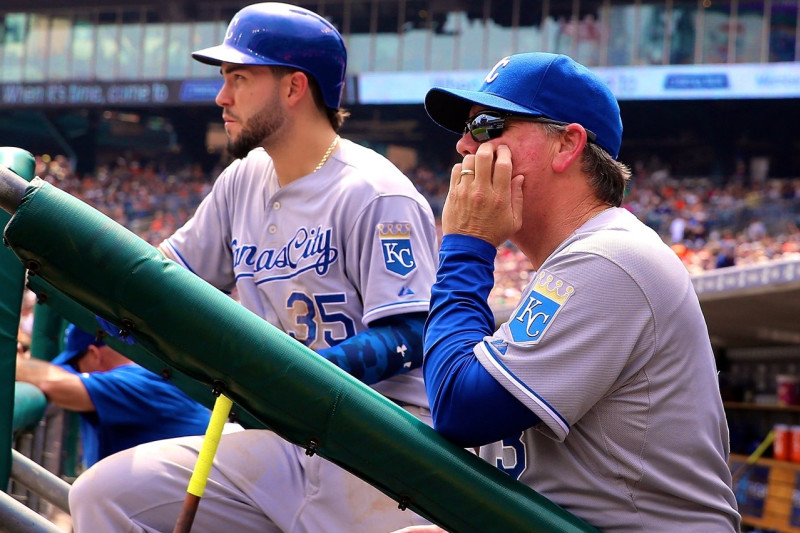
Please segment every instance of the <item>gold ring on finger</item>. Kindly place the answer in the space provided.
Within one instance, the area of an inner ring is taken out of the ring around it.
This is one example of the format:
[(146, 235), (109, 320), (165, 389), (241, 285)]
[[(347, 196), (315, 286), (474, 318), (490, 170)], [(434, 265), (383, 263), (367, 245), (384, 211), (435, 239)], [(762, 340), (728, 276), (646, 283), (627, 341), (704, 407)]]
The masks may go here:
[(475, 174), (474, 170), (466, 169), (464, 169), (460, 171), (460, 175), (462, 176), (467, 175), (473, 175)]

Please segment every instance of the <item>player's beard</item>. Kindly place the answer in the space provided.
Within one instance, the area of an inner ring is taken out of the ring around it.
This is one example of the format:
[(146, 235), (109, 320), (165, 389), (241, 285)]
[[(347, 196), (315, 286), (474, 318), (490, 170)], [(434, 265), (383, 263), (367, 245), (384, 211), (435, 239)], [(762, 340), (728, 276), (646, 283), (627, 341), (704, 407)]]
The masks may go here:
[(228, 151), (235, 159), (243, 158), (253, 149), (262, 145), (281, 128), (286, 121), (286, 114), (280, 106), (279, 98), (276, 91), (271, 102), (266, 105), (256, 114), (248, 119), (237, 137), (228, 139)]

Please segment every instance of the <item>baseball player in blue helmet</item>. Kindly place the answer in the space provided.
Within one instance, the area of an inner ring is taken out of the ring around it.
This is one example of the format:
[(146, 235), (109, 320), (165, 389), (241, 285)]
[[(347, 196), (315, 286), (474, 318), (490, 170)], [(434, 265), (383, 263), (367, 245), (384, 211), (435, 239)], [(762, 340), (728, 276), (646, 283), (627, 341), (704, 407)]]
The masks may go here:
[[(347, 57), (341, 35), (327, 20), (306, 9), (282, 3), (263, 3), (245, 7), (231, 19), (223, 44), (193, 53), (194, 59), (219, 66), (224, 82), (216, 98), (229, 140), (229, 150), (237, 159), (224, 170), (190, 221), (158, 246), (162, 253), (223, 291), (235, 294), (244, 306), (430, 424), (430, 415), (421, 372), (422, 334), (437, 262), (437, 234), (432, 209), (411, 182), (383, 156), (336, 135), (347, 114), (340, 107)], [(265, 430), (246, 430), (223, 435), (192, 530), (197, 532), (244, 531), (329, 533), (380, 532), (428, 522), (412, 512), (400, 510), (393, 499), (337, 466)], [(70, 503), (75, 531), (171, 531), (183, 503), (186, 487), (203, 439), (187, 438), (156, 443), (113, 456), (80, 477), (71, 491)]]
[[(439, 266), (426, 325), (424, 374), (436, 430), (464, 446), (479, 446), (481, 457), (604, 532), (738, 532), (740, 521), (728, 466), (729, 438), (710, 341), (695, 291), (686, 268), (659, 236), (621, 206), (629, 169), (617, 161), (622, 137), (620, 110), (612, 93), (596, 74), (563, 54), (527, 53), (502, 58), (488, 73), (477, 91), (433, 87), (424, 99), (427, 112), (436, 123), (460, 135), (455, 147), (464, 160), (454, 166), (442, 218), (443, 232)], [(509, 239), (530, 260), (535, 272), (507, 321), (497, 329), (486, 299), (492, 287), (496, 247)], [(442, 531), (434, 526), (405, 528), (402, 533)]]

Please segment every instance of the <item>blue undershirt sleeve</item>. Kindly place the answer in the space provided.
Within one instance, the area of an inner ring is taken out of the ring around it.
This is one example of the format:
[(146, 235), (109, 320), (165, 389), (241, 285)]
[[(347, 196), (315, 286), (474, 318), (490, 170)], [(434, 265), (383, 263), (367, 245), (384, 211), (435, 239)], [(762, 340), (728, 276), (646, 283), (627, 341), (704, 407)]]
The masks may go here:
[(444, 236), (440, 250), (436, 283), (432, 287), (431, 305), (424, 332), (424, 377), (435, 429), (462, 447), (478, 446), (501, 440), (539, 423), (540, 419), (494, 379), (479, 362), (473, 351), (474, 347), (496, 331), (494, 317), (488, 303), (488, 297), (494, 283), (494, 261), (497, 251), (490, 243), (474, 237), (454, 234)]
[(408, 313), (378, 319), (370, 323), (368, 329), (343, 341), (335, 346), (317, 351), (325, 358), (366, 384), (370, 385), (421, 366), (423, 357), (422, 336), (426, 313)]

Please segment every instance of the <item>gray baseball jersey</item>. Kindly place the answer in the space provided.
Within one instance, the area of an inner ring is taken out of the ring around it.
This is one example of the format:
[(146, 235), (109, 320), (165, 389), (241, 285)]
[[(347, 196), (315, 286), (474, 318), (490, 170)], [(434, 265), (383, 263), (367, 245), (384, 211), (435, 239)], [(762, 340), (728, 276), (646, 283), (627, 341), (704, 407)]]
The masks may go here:
[[(192, 219), (159, 247), (163, 253), (221, 290), (231, 292), (236, 288), (241, 304), (314, 350), (327, 348), (362, 331), (375, 319), (405, 313), (427, 311), (437, 263), (437, 236), (432, 209), (410, 181), (385, 158), (371, 150), (343, 139), (338, 149), (320, 170), (280, 188), (271, 158), (261, 147), (229, 166), (215, 182), (212, 192), (203, 200)], [(428, 406), (420, 368), (373, 385), (376, 390), (394, 399), (420, 406)]]
[(604, 531), (673, 532), (737, 531), (740, 520), (730, 485), (728, 428), (717, 383), (717, 373), (705, 323), (687, 270), (660, 238), (625, 209), (611, 208), (590, 220), (558, 247), (535, 274), (510, 319), (474, 350), (482, 365), (508, 390), (543, 420), (537, 427), (480, 449), (480, 456)]

